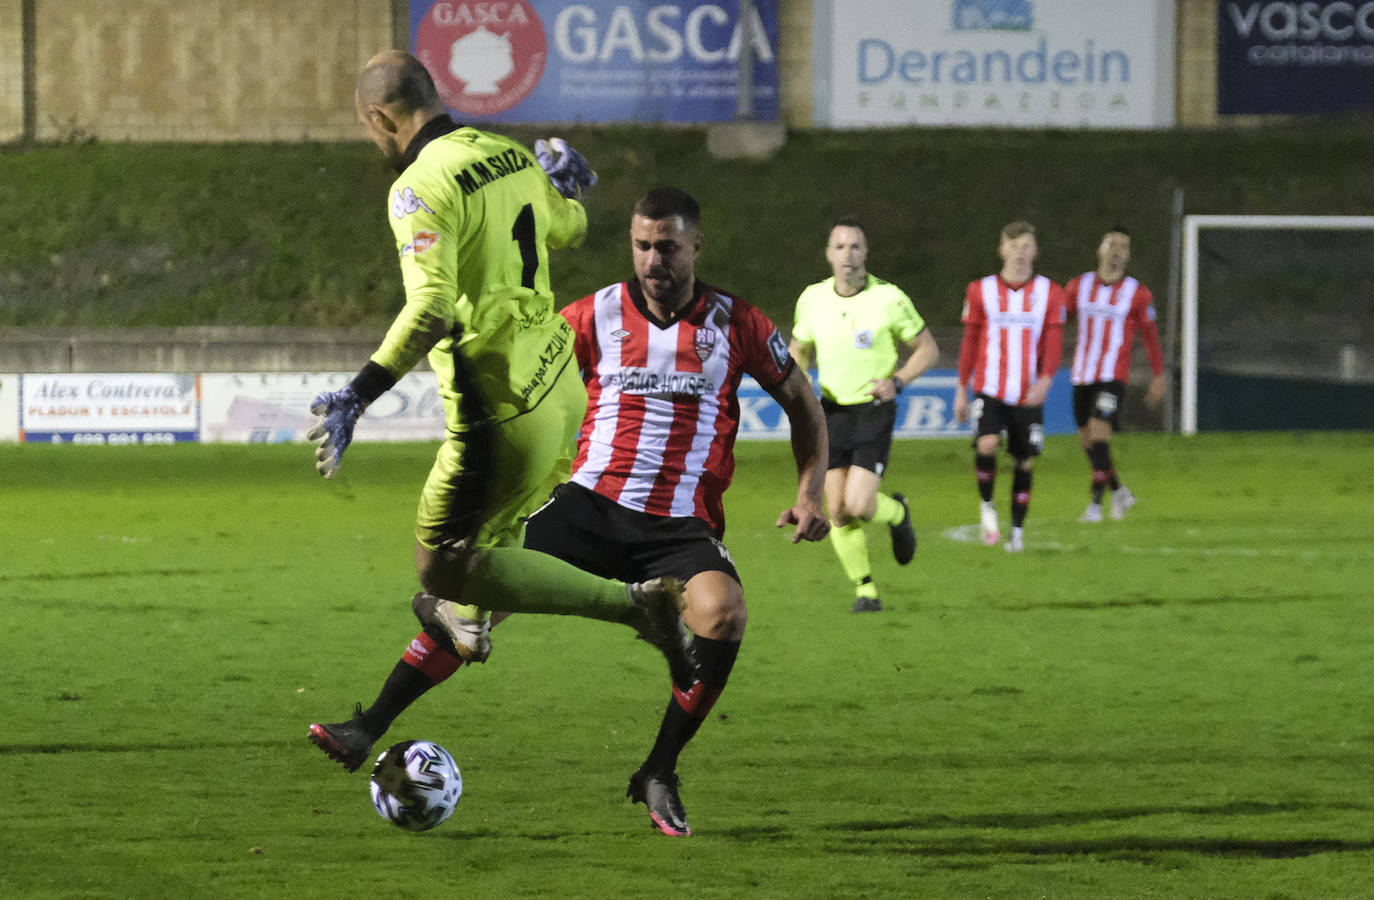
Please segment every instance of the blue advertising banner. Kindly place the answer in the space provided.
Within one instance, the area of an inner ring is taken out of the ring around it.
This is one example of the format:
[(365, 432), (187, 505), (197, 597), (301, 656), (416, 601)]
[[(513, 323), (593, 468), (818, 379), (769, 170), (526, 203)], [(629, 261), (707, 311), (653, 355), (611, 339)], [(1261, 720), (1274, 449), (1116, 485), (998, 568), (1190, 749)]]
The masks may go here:
[(1221, 114), (1325, 114), (1374, 109), (1374, 2), (1348, 2), (1344, 0), (1309, 0), (1305, 2), (1271, 2), (1267, 0), (1219, 0), (1218, 11), (1217, 111)]
[[(957, 422), (954, 417), (954, 397), (958, 374), (952, 369), (931, 369), (898, 395), (898, 407), (894, 438), (927, 438), (960, 437), (971, 440), (973, 432), (969, 424)], [(790, 433), (788, 421), (781, 408), (753, 379), (746, 377), (741, 384), (739, 392), (741, 415), (738, 436), (740, 440), (786, 440)], [(1072, 390), (1068, 371), (1064, 369), (1055, 380), (1045, 405), (1044, 431), (1048, 435), (1077, 434), (1072, 412)], [(817, 381), (812, 371), (812, 383)]]
[(755, 0), (751, 28), (741, 28), (739, 0), (671, 3), (550, 0), (510, 0), (506, 2), (452, 2), (448, 0), (409, 0), (411, 52), (428, 68), (447, 107), (461, 121), (502, 122), (708, 122), (732, 120), (738, 108), (739, 62), (745, 31), (753, 54), (754, 115), (762, 120), (778, 118), (778, 77), (777, 72), (778, 0)]

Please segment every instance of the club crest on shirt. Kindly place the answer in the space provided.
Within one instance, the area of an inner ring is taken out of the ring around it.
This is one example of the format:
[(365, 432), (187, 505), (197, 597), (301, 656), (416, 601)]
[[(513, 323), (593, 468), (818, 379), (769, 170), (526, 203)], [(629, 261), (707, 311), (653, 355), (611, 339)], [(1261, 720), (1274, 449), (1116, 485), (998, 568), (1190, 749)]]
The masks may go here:
[(869, 329), (863, 329), (855, 332), (855, 345), (856, 349), (872, 349), (874, 342), (873, 330)]
[(695, 332), (693, 343), (696, 354), (702, 362), (708, 361), (717, 342), (717, 334), (714, 330), (707, 328), (698, 328)]

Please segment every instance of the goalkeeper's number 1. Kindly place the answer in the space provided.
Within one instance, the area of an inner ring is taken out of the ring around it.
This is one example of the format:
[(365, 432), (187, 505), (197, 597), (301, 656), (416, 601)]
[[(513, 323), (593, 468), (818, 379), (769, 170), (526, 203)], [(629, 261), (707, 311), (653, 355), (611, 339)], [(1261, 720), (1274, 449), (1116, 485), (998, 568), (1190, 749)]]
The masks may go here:
[(511, 231), (511, 238), (519, 244), (522, 266), (521, 285), (528, 289), (535, 289), (535, 275), (539, 261), (536, 240), (536, 233), (534, 212), (531, 204), (525, 204), (516, 218)]

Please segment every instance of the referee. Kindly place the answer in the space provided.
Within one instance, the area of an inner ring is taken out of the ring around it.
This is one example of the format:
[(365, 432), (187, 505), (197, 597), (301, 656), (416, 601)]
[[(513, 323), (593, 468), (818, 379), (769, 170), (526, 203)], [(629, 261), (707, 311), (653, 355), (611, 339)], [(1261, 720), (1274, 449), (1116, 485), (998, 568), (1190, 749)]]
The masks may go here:
[[(862, 523), (874, 521), (888, 525), (894, 557), (903, 566), (912, 560), (917, 544), (906, 498), (901, 494), (878, 491), (887, 465), (896, 418), (898, 393), (938, 361), (938, 345), (908, 295), (896, 286), (866, 272), (868, 245), (864, 228), (855, 217), (837, 219), (829, 233), (825, 254), (834, 276), (804, 289), (797, 301), (790, 351), (805, 372), (815, 358), (830, 444), (825, 487), (832, 526), (830, 538), (844, 570), (855, 589), (854, 613), (883, 609), (873, 577)], [(911, 351), (904, 364), (897, 366), (902, 348)]]

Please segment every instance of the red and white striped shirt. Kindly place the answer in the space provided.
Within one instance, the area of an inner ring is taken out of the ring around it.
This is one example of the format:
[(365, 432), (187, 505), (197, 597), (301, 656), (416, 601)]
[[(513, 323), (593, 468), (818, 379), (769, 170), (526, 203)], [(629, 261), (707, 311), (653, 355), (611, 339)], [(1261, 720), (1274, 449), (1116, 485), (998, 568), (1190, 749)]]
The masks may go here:
[(724, 532), (723, 494), (733, 478), (733, 451), (740, 415), (737, 391), (743, 374), (750, 374), (766, 391), (780, 384), (794, 364), (776, 327), (763, 313), (745, 301), (699, 283), (696, 298), (682, 316), (664, 328), (646, 318), (637, 282), (613, 284), (561, 310), (575, 331), (575, 351), (589, 397), (571, 480), (632, 510), (672, 517), (696, 516), (706, 521), (718, 536)]
[(1078, 328), (1071, 374), (1073, 384), (1090, 384), (1116, 380), (1124, 383), (1129, 380), (1130, 360), (1134, 335), (1138, 331), (1146, 348), (1151, 368), (1155, 375), (1163, 374), (1163, 356), (1151, 291), (1132, 277), (1126, 276), (1114, 283), (1103, 282), (1091, 271), (1071, 280), (1066, 289), (1066, 312), (1069, 317), (1078, 316)]
[(1034, 381), (1041, 376), (1053, 375), (1060, 363), (1062, 348), (1062, 332), (1065, 315), (1063, 290), (1046, 276), (1035, 276), (1023, 285), (1011, 286), (999, 275), (989, 275), (968, 285), (961, 319), (965, 325), (958, 367), (959, 385), (972, 383), (973, 391), (1013, 405), (1021, 404)]

